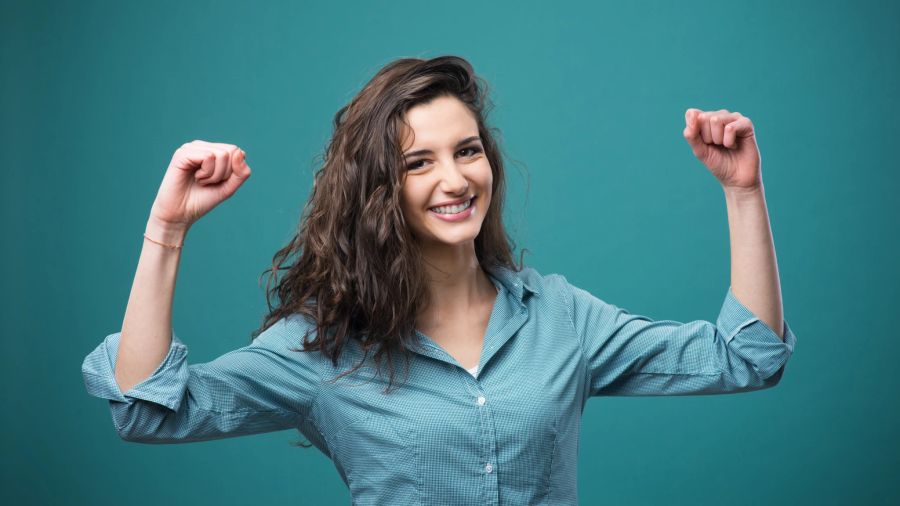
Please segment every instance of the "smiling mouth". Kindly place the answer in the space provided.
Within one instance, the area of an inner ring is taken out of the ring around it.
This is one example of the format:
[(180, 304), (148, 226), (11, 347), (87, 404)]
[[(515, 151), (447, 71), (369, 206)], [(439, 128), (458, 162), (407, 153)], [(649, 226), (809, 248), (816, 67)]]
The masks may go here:
[(452, 206), (440, 206), (445, 208), (458, 209), (456, 212), (441, 212), (437, 211), (437, 207), (433, 208), (429, 208), (429, 211), (436, 213), (434, 214), (449, 215), (453, 215), (462, 213), (470, 209), (478, 195), (474, 195), (466, 202)]

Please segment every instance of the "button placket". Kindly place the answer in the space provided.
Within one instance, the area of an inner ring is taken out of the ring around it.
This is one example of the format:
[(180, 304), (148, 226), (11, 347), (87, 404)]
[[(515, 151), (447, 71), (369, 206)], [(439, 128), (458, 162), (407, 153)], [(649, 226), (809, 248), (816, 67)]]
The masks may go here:
[[(485, 504), (496, 504), (499, 496), (497, 475), (494, 471), (495, 464), (497, 457), (497, 444), (493, 418), (491, 411), (486, 405), (487, 399), (478, 382), (469, 373), (463, 374), (464, 380), (463, 384), (467, 390), (473, 397), (478, 420), (477, 430), (479, 435), (481, 450), (481, 458), (485, 459), (479, 464), (482, 468), (486, 478), (484, 493)], [(458, 372), (461, 368), (455, 368)]]

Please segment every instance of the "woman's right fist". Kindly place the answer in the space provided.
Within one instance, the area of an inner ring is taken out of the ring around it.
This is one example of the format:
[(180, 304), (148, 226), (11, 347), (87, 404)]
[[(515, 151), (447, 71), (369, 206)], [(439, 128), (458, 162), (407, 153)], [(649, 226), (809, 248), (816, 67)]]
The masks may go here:
[(251, 171), (245, 160), (245, 153), (235, 145), (196, 140), (181, 146), (176, 150), (166, 172), (151, 210), (151, 218), (178, 227), (189, 227), (218, 204), (230, 197), (243, 183), (251, 175)]

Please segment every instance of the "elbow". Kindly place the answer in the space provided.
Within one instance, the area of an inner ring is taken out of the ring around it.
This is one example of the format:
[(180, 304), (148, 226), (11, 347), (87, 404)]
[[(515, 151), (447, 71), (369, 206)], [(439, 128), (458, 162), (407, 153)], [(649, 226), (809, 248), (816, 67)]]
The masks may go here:
[[(728, 345), (727, 352), (723, 354), (724, 360), (720, 365), (729, 377), (736, 392), (762, 390), (776, 387), (781, 381), (787, 364), (792, 356), (793, 342), (786, 343), (780, 341), (776, 343), (767, 337), (762, 340), (750, 339), (750, 334), (738, 333)], [(771, 339), (778, 338), (772, 333)]]
[(160, 443), (160, 413), (140, 401), (127, 403), (110, 402), (111, 411), (115, 428), (120, 438), (125, 441), (139, 443)]
[(134, 430), (133, 424), (120, 425), (116, 424), (116, 430), (121, 440), (128, 442), (143, 443), (149, 442), (146, 433)]
[(749, 392), (769, 389), (773, 388), (779, 384), (783, 375), (786, 364), (784, 364), (773, 373), (766, 375), (762, 374), (748, 375), (749, 381), (739, 383), (736, 392)]
[(767, 389), (777, 386), (780, 382), (783, 376), (787, 363), (792, 355), (788, 352), (774, 357), (769, 361), (759, 364), (756, 368), (758, 376), (759, 374), (760, 389)]
[(776, 371), (776, 372), (763, 380), (763, 385), (761, 389), (766, 389), (771, 388), (777, 386), (780, 382), (784, 372), (787, 363), (781, 365)]
[(778, 385), (782, 379), (786, 365), (786, 363), (784, 363), (773, 372), (769, 372), (772, 368), (758, 368), (746, 363), (744, 367), (733, 367), (726, 369), (720, 378), (720, 384), (716, 388), (717, 392), (724, 393), (742, 393), (769, 389)]
[(150, 443), (154, 442), (152, 432), (147, 431), (145, 427), (141, 427), (135, 420), (134, 418), (128, 418), (123, 420), (116, 420), (114, 423), (117, 433), (122, 440), (127, 442), (142, 443)]
[(137, 428), (133, 425), (126, 425), (124, 426), (117, 426), (116, 429), (119, 436), (123, 441), (134, 443), (153, 444), (162, 444), (179, 442), (178, 438), (167, 437), (161, 432), (139, 427)]

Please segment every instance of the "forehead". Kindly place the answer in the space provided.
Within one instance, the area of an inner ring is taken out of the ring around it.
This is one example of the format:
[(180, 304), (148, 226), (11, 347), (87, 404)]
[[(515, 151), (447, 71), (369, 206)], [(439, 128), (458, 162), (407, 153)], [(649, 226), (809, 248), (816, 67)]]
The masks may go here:
[(406, 120), (410, 127), (402, 124), (403, 149), (437, 147), (443, 145), (454, 145), (459, 139), (472, 135), (478, 135), (477, 123), (473, 114), (459, 99), (449, 96), (441, 96), (427, 103), (419, 104), (409, 109), (406, 114)]

